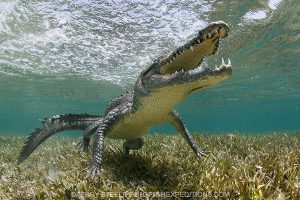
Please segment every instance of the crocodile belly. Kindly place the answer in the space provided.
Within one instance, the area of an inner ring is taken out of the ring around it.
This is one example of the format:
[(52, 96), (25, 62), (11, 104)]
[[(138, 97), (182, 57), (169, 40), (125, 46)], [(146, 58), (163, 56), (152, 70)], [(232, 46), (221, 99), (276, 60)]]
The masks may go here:
[(122, 120), (122, 121), (116, 124), (107, 135), (108, 138), (117, 139), (124, 139), (128, 140), (133, 139), (140, 138), (147, 134), (150, 128), (150, 127), (140, 123), (127, 123)]
[(156, 115), (143, 109), (142, 109), (138, 111), (137, 112), (126, 115), (123, 119), (119, 120), (108, 133), (107, 137), (114, 139), (133, 139), (140, 138), (144, 136), (148, 133), (150, 128), (155, 125), (158, 124), (166, 123), (167, 119), (164, 114), (163, 116), (165, 117), (158, 117), (158, 115)]

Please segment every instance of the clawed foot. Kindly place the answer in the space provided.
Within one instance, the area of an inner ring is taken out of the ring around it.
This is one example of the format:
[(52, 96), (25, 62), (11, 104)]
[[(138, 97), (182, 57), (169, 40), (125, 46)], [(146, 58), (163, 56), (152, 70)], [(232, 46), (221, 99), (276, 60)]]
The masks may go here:
[(207, 155), (211, 153), (212, 152), (201, 149), (197, 149), (196, 155), (200, 158), (205, 157), (209, 156)]
[(99, 167), (97, 167), (93, 165), (92, 165), (86, 170), (86, 174), (85, 179), (90, 179), (94, 180), (100, 173), (100, 171)]
[(79, 142), (77, 143), (76, 148), (80, 151), (84, 152), (88, 152), (89, 141), (85, 141), (83, 137), (81, 137)]

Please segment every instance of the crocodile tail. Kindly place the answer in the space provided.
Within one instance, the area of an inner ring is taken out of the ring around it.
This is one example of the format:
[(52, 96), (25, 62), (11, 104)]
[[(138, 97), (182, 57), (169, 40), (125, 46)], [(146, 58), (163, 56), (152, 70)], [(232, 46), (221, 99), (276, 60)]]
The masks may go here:
[(84, 130), (90, 125), (96, 121), (101, 120), (102, 117), (100, 116), (91, 115), (87, 114), (66, 114), (62, 115), (56, 115), (49, 118), (44, 118), (46, 119), (42, 120), (43, 127), (35, 129), (33, 133), (28, 137), (23, 147), (18, 159), (18, 164), (22, 163), (40, 144), (48, 138), (56, 133), (68, 130)]

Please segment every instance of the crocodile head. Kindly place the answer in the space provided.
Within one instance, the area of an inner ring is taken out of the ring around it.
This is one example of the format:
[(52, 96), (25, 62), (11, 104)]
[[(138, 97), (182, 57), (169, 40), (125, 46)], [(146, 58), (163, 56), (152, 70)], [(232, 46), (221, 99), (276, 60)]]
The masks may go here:
[(226, 65), (222, 58), (222, 64), (214, 69), (208, 67), (202, 70), (198, 69), (204, 58), (205, 57), (216, 53), (218, 49), (220, 39), (228, 36), (229, 28), (225, 22), (219, 21), (211, 23), (205, 28), (199, 31), (197, 35), (188, 42), (167, 55), (159, 57), (150, 67), (143, 71), (137, 81), (136, 86), (137, 92), (147, 93), (159, 90), (164, 87), (172, 87), (172, 90), (187, 94), (191, 92), (217, 83), (230, 77), (231, 73), (231, 66), (230, 59)]

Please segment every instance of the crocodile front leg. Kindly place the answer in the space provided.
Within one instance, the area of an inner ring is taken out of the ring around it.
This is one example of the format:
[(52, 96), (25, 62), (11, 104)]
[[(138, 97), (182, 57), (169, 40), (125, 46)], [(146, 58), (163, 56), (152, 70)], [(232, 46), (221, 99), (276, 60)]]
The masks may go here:
[(180, 132), (180, 133), (188, 143), (190, 147), (191, 147), (193, 151), (198, 157), (207, 156), (207, 153), (209, 152), (206, 152), (197, 146), (197, 145), (193, 139), (192, 136), (187, 129), (180, 117), (179, 114), (174, 111), (173, 111), (169, 114), (170, 118), (170, 124), (175, 127), (178, 132)]

